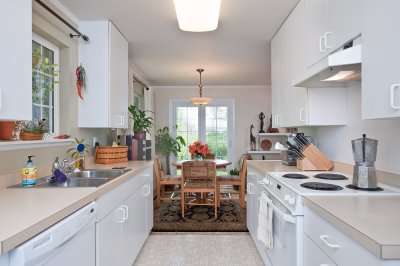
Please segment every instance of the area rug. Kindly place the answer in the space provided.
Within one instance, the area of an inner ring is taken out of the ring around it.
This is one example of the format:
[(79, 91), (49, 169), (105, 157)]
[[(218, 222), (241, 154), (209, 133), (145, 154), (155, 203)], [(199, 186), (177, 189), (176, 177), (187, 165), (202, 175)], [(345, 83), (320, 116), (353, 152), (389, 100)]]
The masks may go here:
[(238, 202), (223, 202), (218, 210), (218, 216), (217, 220), (214, 220), (214, 208), (211, 206), (194, 206), (187, 210), (185, 208), (185, 218), (182, 222), (180, 201), (162, 201), (160, 209), (154, 209), (154, 221), (153, 232), (247, 232), (246, 215), (246, 208), (241, 208), (240, 203)]

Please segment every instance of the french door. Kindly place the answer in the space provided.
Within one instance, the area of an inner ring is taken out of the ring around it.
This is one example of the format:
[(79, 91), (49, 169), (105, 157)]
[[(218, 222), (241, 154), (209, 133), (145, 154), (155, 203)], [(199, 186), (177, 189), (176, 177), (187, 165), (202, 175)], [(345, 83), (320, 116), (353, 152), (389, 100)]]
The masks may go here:
[(228, 160), (234, 164), (235, 160), (233, 138), (234, 140), (234, 100), (214, 100), (211, 104), (205, 105), (193, 105), (190, 101), (184, 100), (170, 100), (170, 129), (174, 128), (173, 132), (174, 136), (182, 136), (185, 140), (187, 144), (178, 155), (178, 160), (189, 159), (190, 155), (188, 151), (188, 145), (198, 140), (209, 145), (211, 152), (216, 154), (217, 159)]

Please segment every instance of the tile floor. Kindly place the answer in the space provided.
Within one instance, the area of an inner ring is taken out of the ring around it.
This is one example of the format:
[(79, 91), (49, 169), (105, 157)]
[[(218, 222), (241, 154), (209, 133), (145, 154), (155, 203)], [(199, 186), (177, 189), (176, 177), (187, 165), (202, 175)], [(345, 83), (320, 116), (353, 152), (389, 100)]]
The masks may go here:
[(201, 266), (223, 265), (240, 266), (260, 266), (264, 265), (259, 255), (255, 245), (248, 233), (195, 233), (191, 234), (187, 233), (152, 233), (147, 240), (133, 266), (168, 266), (178, 266), (182, 265)]

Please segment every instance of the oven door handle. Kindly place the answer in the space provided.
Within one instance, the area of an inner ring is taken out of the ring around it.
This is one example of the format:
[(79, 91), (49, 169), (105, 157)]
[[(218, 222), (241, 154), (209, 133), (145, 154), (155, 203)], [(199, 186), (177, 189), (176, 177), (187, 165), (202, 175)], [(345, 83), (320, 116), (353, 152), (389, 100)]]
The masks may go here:
[[(296, 222), (296, 217), (289, 214), (284, 213), (277, 207), (271, 201), (270, 205), (276, 213), (286, 221), (290, 223), (295, 224)], [(259, 197), (258, 200), (261, 201), (261, 197)]]

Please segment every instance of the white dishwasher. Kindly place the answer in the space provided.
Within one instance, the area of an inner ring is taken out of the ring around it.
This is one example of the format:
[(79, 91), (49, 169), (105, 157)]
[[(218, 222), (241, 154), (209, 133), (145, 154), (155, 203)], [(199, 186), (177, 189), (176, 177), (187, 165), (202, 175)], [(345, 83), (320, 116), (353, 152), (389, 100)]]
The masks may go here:
[(77, 266), (88, 266), (95, 265), (95, 218), (97, 210), (97, 206), (96, 202), (92, 202), (56, 224), (37, 235), (23, 244), (10, 251), (10, 266), (32, 266), (36, 265), (57, 266), (68, 266), (72, 265)]

